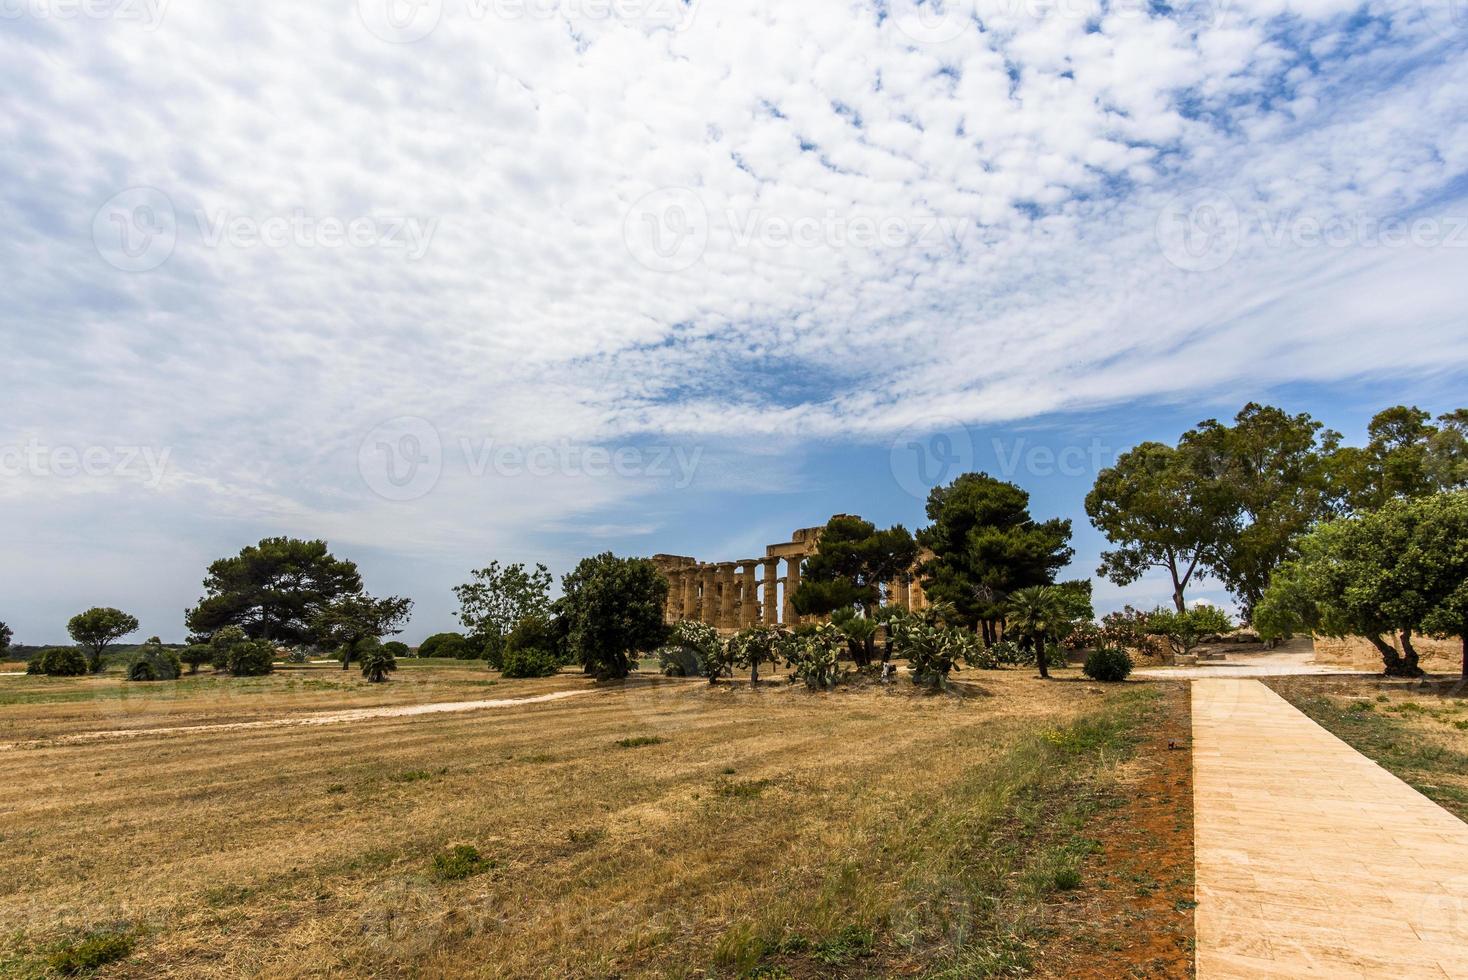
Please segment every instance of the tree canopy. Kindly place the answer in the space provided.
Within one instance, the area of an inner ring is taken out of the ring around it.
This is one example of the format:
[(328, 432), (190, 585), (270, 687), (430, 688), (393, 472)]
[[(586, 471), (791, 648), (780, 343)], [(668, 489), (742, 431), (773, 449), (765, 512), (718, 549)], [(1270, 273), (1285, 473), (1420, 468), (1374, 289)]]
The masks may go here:
[(918, 542), (933, 553), (921, 568), (923, 587), (931, 599), (949, 602), (968, 626), (982, 625), (986, 642), (997, 640), (997, 622), (1003, 618), (1007, 597), (1022, 588), (1053, 583), (1056, 573), (1070, 561), (1074, 551), (1069, 545), (1071, 522), (1065, 519), (1034, 520), (1029, 513), (1029, 494), (1016, 485), (982, 473), (966, 473), (947, 486), (932, 489), (925, 509), (932, 524), (918, 533)]
[(411, 599), (396, 597), (377, 599), (364, 593), (346, 596), (319, 612), (312, 624), (312, 630), (323, 646), (336, 650), (345, 670), (368, 650), (380, 645), (381, 637), (398, 634), (410, 613), (413, 603)]
[(4, 622), (0, 622), (0, 656), (4, 656), (8, 651), (10, 647), (13, 635), (12, 631)]
[(363, 584), (355, 563), (331, 556), (326, 541), (273, 537), (241, 550), (240, 555), (213, 561), (204, 582), (205, 596), (186, 615), (186, 623), (195, 641), (205, 642), (223, 626), (238, 626), (248, 637), (282, 645), (319, 645), (318, 626), (323, 612), (344, 598), (362, 593)]
[(67, 630), (72, 639), (88, 651), (88, 668), (93, 674), (103, 670), (103, 656), (108, 645), (139, 629), (139, 621), (131, 615), (111, 607), (95, 607), (73, 617), (68, 623)]
[[(1259, 606), (1255, 625), (1268, 639), (1308, 631), (1339, 637), (1357, 635), (1365, 637), (1381, 652), (1387, 676), (1421, 676), (1414, 635), (1463, 636), (1468, 616), (1468, 490), (1411, 499), (1402, 497), (1387, 501), (1379, 510), (1322, 524), (1301, 541), (1301, 556), (1280, 568)], [(1401, 647), (1400, 654), (1385, 637), (1393, 633)]]
[(529, 616), (549, 614), (550, 603), (549, 594), (552, 578), (546, 566), (538, 563), (532, 571), (519, 563), (503, 566), (496, 560), (487, 566), (471, 572), (471, 581), (455, 587), (454, 591), (460, 602), (459, 619), (472, 636), (470, 642), (479, 647), (492, 664), (497, 664), (502, 653), (505, 639), (518, 623)]
[(625, 678), (630, 672), (633, 653), (659, 648), (666, 635), (663, 614), (669, 588), (667, 580), (649, 560), (632, 558), (620, 558), (608, 552), (583, 560), (563, 580), (563, 597), (559, 604), (568, 625), (568, 646), (586, 670), (601, 679)]
[(803, 615), (825, 615), (840, 609), (858, 609), (868, 617), (881, 602), (883, 584), (910, 576), (917, 557), (917, 546), (911, 533), (901, 524), (881, 531), (872, 522), (848, 515), (838, 515), (830, 519), (819, 537), (819, 552), (805, 560), (801, 576), (801, 584), (792, 597), (796, 610)]

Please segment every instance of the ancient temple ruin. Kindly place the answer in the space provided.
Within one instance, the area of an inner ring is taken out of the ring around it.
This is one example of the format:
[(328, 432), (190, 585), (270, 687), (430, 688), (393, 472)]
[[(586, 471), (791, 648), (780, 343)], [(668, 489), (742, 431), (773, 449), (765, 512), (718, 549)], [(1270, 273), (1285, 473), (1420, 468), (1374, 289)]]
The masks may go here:
[[(816, 553), (824, 526), (797, 529), (788, 541), (766, 546), (764, 557), (722, 562), (701, 562), (693, 557), (659, 554), (651, 559), (671, 584), (664, 618), (669, 624), (684, 620), (704, 622), (722, 630), (736, 630), (755, 625), (793, 625), (815, 618), (798, 616), (790, 599), (799, 587), (803, 561)], [(896, 581), (884, 586), (884, 604), (895, 604), (913, 612), (927, 607), (927, 598), (915, 577), (911, 583)]]

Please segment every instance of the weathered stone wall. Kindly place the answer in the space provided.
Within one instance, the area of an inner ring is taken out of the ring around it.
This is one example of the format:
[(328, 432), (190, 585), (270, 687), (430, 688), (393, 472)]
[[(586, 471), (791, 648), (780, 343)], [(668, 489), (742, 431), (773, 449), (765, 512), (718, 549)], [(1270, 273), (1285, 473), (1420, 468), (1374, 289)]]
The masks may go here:
[[(1381, 670), (1382, 656), (1369, 641), (1361, 637), (1338, 639), (1327, 637), (1314, 637), (1315, 658), (1316, 662), (1359, 667), (1369, 670)], [(1423, 637), (1414, 637), (1412, 642), (1419, 655), (1419, 666), (1431, 673), (1460, 673), (1462, 665), (1462, 645), (1458, 639), (1440, 640)], [(1401, 653), (1400, 641), (1393, 638), (1388, 641)]]

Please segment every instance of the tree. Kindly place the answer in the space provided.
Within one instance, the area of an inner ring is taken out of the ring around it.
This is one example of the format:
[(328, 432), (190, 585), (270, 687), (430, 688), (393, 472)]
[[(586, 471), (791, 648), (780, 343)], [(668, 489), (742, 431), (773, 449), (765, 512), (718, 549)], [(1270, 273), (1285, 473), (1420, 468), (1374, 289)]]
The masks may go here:
[(1161, 637), (1169, 644), (1175, 656), (1187, 656), (1208, 636), (1225, 632), (1232, 628), (1232, 622), (1223, 610), (1211, 605), (1200, 605), (1181, 612), (1160, 608), (1147, 615), (1145, 629), (1148, 635)]
[(353, 660), (383, 637), (400, 633), (402, 624), (410, 616), (413, 600), (400, 597), (377, 599), (365, 594), (354, 594), (342, 598), (318, 612), (311, 625), (312, 633), (320, 638), (324, 647), (337, 649), (344, 670), (348, 670)]
[(923, 587), (931, 599), (950, 603), (964, 623), (973, 628), (982, 627), (985, 644), (998, 641), (1008, 597), (1019, 589), (1052, 583), (1056, 574), (1075, 554), (1069, 546), (1071, 521), (1057, 518), (1037, 523), (1029, 514), (1029, 494), (1019, 487), (982, 473), (970, 473), (959, 476), (951, 485), (932, 489), (925, 507), (932, 524), (918, 533), (917, 541), (932, 552), (932, 558), (922, 564)]
[(407, 645), (401, 641), (394, 640), (383, 643), (383, 647), (389, 651), (396, 658), (407, 658), (411, 656), (411, 650)]
[(51, 676), (82, 676), (88, 673), (88, 661), (81, 651), (73, 647), (44, 649), (27, 662), (27, 674)]
[(322, 611), (346, 597), (362, 594), (363, 584), (355, 563), (331, 556), (326, 541), (274, 537), (242, 549), (238, 556), (217, 560), (210, 565), (204, 582), (205, 596), (186, 615), (186, 623), (197, 642), (205, 642), (224, 626), (238, 626), (249, 638), (265, 640), (275, 645), (321, 645), (316, 629)]
[(1461, 409), (1439, 416), (1441, 427), (1432, 425), (1429, 413), (1418, 408), (1398, 405), (1381, 411), (1368, 425), (1368, 441), (1365, 447), (1339, 449), (1330, 463), (1336, 490), (1353, 513), (1362, 514), (1379, 509), (1392, 500), (1422, 498), (1438, 491), (1459, 489), (1468, 484), (1468, 409)]
[(418, 658), (440, 658), (464, 660), (478, 659), (478, 651), (473, 648), (463, 634), (452, 632), (441, 632), (429, 636), (418, 647), (417, 654)]
[(785, 647), (785, 656), (795, 679), (804, 681), (810, 690), (834, 688), (842, 678), (843, 672), (839, 665), (839, 652), (845, 645), (845, 638), (835, 626), (828, 622), (797, 631), (792, 639)]
[[(910, 532), (900, 524), (881, 531), (871, 522), (849, 515), (837, 515), (830, 520), (821, 532), (818, 552), (805, 560), (800, 586), (792, 596), (792, 604), (801, 615), (827, 615), (843, 609), (858, 613), (869, 623), (882, 598), (882, 589), (887, 583), (910, 578), (917, 556), (917, 545)], [(872, 660), (875, 630), (862, 630), (851, 650), (856, 661), (863, 666)]]
[(355, 645), (360, 664), (361, 675), (370, 683), (382, 683), (388, 681), (388, 675), (397, 669), (396, 657), (393, 651), (374, 637), (360, 639)]
[(711, 684), (716, 682), (717, 678), (728, 671), (730, 660), (726, 647), (713, 626), (697, 621), (685, 620), (677, 623), (668, 631), (667, 642), (659, 651), (660, 669), (665, 676), (706, 676)]
[(88, 651), (88, 668), (91, 673), (100, 673), (103, 668), (103, 656), (108, 646), (139, 628), (139, 622), (135, 617), (111, 607), (95, 607), (73, 617), (68, 624), (68, 632), (72, 639)]
[(182, 665), (179, 656), (171, 650), (163, 646), (160, 638), (155, 636), (148, 640), (137, 649), (129, 659), (125, 676), (129, 681), (144, 682), (176, 680), (182, 674)]
[[(1419, 677), (1423, 674), (1413, 640), (1414, 635), (1462, 636), (1467, 618), (1468, 544), (1468, 490), (1413, 499), (1399, 496), (1386, 502), (1379, 510), (1322, 525), (1301, 541), (1301, 556), (1280, 569), (1261, 603), (1255, 626), (1268, 639), (1306, 631), (1337, 637), (1363, 635), (1381, 653), (1386, 676)], [(1394, 633), (1402, 652), (1385, 639)]]
[(1219, 539), (1206, 557), (1208, 573), (1223, 583), (1241, 604), (1244, 622), (1249, 622), (1275, 568), (1295, 554), (1294, 539), (1333, 513), (1329, 476), (1331, 455), (1338, 450), (1340, 436), (1306, 414), (1290, 415), (1277, 408), (1250, 403), (1237, 414), (1231, 427), (1209, 419), (1181, 437), (1180, 450), (1192, 457), (1199, 475), (1199, 492), (1213, 495), (1224, 518)]
[(1102, 470), (1084, 503), (1093, 524), (1107, 537), (1115, 549), (1103, 552), (1098, 574), (1120, 585), (1132, 584), (1153, 568), (1165, 570), (1170, 576), (1174, 606), (1179, 612), (1186, 609), (1185, 592), (1193, 579), (1220, 565), (1220, 547), (1230, 528), (1230, 505), (1218, 486), (1200, 467), (1200, 454), (1190, 448), (1176, 449), (1157, 442), (1143, 442), (1119, 458), (1115, 466)]
[(13, 634), (10, 628), (4, 623), (0, 621), (0, 657), (7, 656), (12, 640)]
[(210, 646), (206, 644), (191, 644), (186, 646), (180, 657), (181, 663), (189, 665), (189, 674), (196, 674), (200, 665), (213, 662), (214, 654)]
[(1007, 608), (1009, 627), (1026, 643), (1033, 647), (1040, 676), (1048, 679), (1048, 647), (1052, 642), (1057, 643), (1068, 634), (1073, 626), (1076, 598), (1058, 586), (1039, 585), (1018, 590), (1010, 596)]
[(483, 650), (484, 657), (494, 666), (499, 667), (505, 638), (515, 625), (528, 616), (548, 614), (550, 605), (549, 594), (552, 579), (547, 567), (538, 563), (532, 571), (527, 571), (525, 565), (517, 563), (502, 567), (497, 560), (484, 568), (472, 571), (470, 582), (455, 587), (454, 591), (460, 602), (459, 618), (471, 635), (471, 643)]
[(574, 571), (563, 578), (562, 614), (567, 621), (569, 647), (586, 671), (602, 679), (621, 679), (630, 674), (632, 653), (658, 648), (667, 634), (663, 614), (668, 592), (668, 581), (647, 559), (619, 558), (609, 552), (582, 560)]

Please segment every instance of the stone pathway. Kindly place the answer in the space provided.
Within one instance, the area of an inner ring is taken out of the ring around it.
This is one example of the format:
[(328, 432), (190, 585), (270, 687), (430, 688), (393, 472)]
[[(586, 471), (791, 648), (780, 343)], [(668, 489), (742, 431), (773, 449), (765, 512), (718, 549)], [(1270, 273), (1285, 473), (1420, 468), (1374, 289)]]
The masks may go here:
[(1313, 977), (1468, 978), (1468, 825), (1343, 743), (1254, 679), (1195, 680), (1192, 689), (1197, 899), (1197, 974), (1200, 979)]

